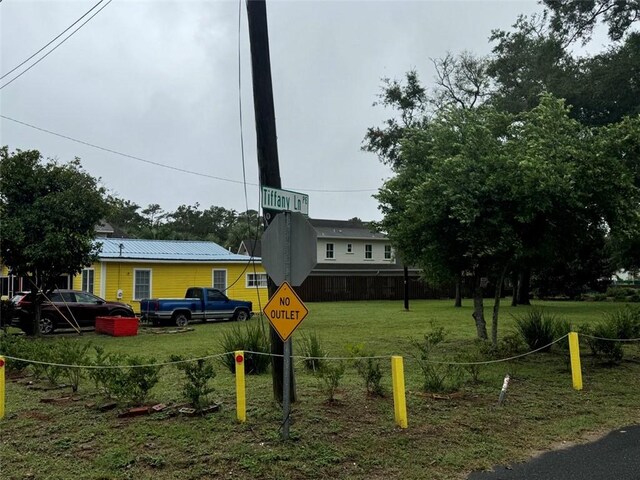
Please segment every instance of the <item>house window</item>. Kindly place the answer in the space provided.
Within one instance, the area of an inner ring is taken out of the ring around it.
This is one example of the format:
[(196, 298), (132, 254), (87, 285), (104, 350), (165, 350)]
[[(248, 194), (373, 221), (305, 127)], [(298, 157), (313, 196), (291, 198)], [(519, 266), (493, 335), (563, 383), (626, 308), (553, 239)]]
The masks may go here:
[(350, 243), (348, 243), (346, 249), (346, 253), (348, 254), (352, 254), (353, 252), (353, 245)]
[(385, 245), (384, 248), (384, 256), (385, 260), (391, 260), (392, 258), (392, 250), (391, 245)]
[(333, 259), (334, 257), (334, 244), (332, 243), (327, 243), (326, 246), (326, 259)]
[(267, 273), (248, 273), (246, 277), (246, 284), (247, 288), (255, 287), (262, 288), (267, 288)]
[(227, 288), (227, 271), (220, 269), (214, 269), (212, 275), (212, 287), (220, 290), (224, 292)]
[(367, 259), (371, 259), (373, 258), (372, 251), (372, 244), (365, 244), (365, 254), (364, 258)]
[(134, 299), (139, 300), (149, 298), (151, 298), (151, 269), (134, 269)]
[(87, 269), (82, 269), (82, 290), (89, 293), (94, 293), (94, 278), (95, 274), (94, 269), (91, 268)]

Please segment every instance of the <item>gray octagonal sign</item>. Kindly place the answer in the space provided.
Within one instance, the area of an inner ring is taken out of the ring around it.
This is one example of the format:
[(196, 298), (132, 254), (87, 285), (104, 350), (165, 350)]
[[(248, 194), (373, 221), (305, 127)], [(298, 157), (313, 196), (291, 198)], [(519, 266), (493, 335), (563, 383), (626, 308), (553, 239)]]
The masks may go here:
[(277, 215), (262, 235), (261, 243), (262, 255), (262, 264), (270, 277), (278, 287), (287, 279), (292, 286), (300, 286), (317, 263), (317, 235), (315, 230), (304, 215), (294, 212), (284, 212)]

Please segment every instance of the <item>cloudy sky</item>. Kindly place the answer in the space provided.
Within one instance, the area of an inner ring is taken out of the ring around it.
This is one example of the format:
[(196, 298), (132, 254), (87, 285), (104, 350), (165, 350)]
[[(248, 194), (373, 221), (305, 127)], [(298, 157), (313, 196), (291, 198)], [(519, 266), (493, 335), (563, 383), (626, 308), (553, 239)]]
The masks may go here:
[[(246, 9), (237, 1), (144, 1), (114, 0), (40, 64), (0, 90), (0, 114), (37, 127), (138, 158), (134, 159), (83, 145), (3, 118), (0, 122), (0, 143), (13, 149), (35, 149), (62, 162), (79, 157), (86, 170), (117, 195), (143, 206), (156, 202), (169, 212), (182, 204), (214, 205), (241, 211), (246, 210), (240, 136), (239, 97), (242, 105), (248, 208), (258, 209), (258, 182)], [(535, 1), (267, 1), (267, 6), (282, 188), (309, 193), (311, 217), (345, 219), (357, 216), (366, 220), (381, 218), (373, 195), (391, 172), (373, 155), (359, 150), (367, 127), (380, 124), (390, 113), (372, 105), (380, 88), (382, 77), (398, 78), (414, 67), (429, 86), (434, 73), (430, 59), (466, 50), (485, 55), (492, 48), (487, 39), (493, 28), (507, 29), (519, 15), (542, 10)], [(97, 1), (53, 1), (4, 0), (0, 5), (0, 70), (3, 76), (78, 19)], [(0, 81), (3, 86), (40, 56)], [(143, 159), (194, 173), (182, 172), (147, 163)], [(242, 86), (239, 90), (238, 59), (240, 54)]]

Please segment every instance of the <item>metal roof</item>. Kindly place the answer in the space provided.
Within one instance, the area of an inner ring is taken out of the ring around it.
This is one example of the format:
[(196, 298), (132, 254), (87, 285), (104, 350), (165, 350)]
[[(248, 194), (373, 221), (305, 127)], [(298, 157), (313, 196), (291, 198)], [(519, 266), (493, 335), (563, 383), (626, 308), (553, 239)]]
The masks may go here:
[(357, 239), (380, 240), (387, 240), (386, 235), (371, 230), (367, 222), (362, 222), (350, 220), (344, 221), (340, 220), (314, 219), (308, 219), (316, 231), (318, 238), (334, 238)]
[(213, 242), (197, 241), (155, 240), (120, 238), (100, 238), (95, 241), (100, 242), (102, 246), (99, 256), (100, 259), (145, 260), (184, 261), (217, 262), (244, 262), (249, 261), (251, 257), (230, 252), (223, 247)]

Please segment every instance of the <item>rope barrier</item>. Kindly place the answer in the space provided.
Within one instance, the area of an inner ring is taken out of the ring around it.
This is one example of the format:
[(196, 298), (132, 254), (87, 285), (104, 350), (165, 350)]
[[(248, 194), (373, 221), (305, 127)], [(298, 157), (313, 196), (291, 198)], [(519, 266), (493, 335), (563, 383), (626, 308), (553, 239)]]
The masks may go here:
[(548, 344), (531, 351), (525, 353), (510, 357), (502, 359), (492, 360), (477, 362), (449, 362), (437, 361), (425, 360), (425, 364), (426, 363), (449, 365), (479, 365), (494, 364), (499, 363), (506, 362), (527, 356), (537, 352), (548, 348), (554, 344), (559, 342), (569, 336), (566, 333), (565, 335)]
[(21, 362), (28, 363), (65, 368), (101, 369), (137, 368), (150, 367), (156, 367), (186, 363), (202, 360), (204, 360), (221, 357), (228, 355), (233, 355), (234, 352), (228, 352), (220, 354), (212, 355), (202, 357), (183, 360), (157, 363), (152, 364), (130, 365), (82, 365), (62, 364), (38, 361), (37, 360), (25, 359), (4, 355), (4, 358)]
[(599, 337), (586, 334), (583, 333), (579, 336), (598, 340), (608, 341), (619, 342), (636, 342), (640, 341), (640, 338), (627, 339), (609, 338)]
[[(233, 355), (235, 352), (226, 352), (224, 353), (183, 360), (139, 365), (74, 365), (60, 364), (7, 356), (4, 358), (26, 363), (30, 363), (67, 368), (106, 369), (129, 368), (157, 367), (178, 364), (223, 357), (229, 355)], [(546, 349), (568, 337), (568, 334), (565, 335), (548, 344), (528, 352), (510, 357), (501, 359), (473, 362), (455, 362), (447, 361), (425, 360), (425, 363), (448, 365), (485, 365), (506, 362), (527, 356), (540, 351)], [(392, 355), (382, 355), (380, 356), (368, 356), (358, 357), (350, 356), (332, 357), (326, 356), (322, 357), (294, 356), (290, 357), (294, 360), (302, 361), (307, 360), (370, 360), (392, 359)], [(273, 357), (283, 357), (283, 355), (252, 351), (245, 351), (245, 354), (259, 355)], [(596, 339), (618, 341), (640, 341), (640, 339), (607, 339), (585, 335), (581, 335), (583, 336)]]

